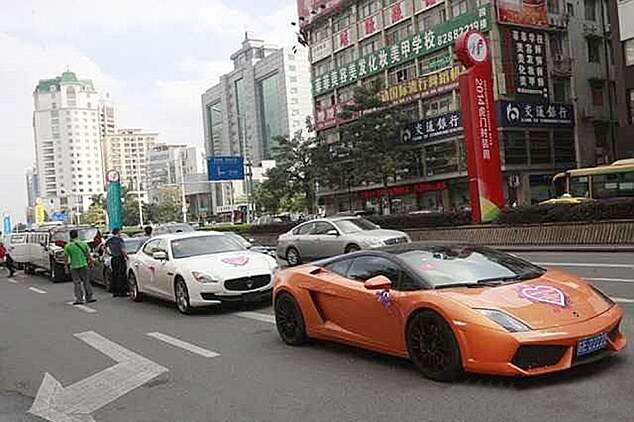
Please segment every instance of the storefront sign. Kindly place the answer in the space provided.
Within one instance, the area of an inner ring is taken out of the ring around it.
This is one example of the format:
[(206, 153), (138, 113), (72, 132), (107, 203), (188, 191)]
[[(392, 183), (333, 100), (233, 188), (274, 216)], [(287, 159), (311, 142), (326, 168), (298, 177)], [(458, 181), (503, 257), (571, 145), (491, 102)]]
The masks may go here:
[(297, 0), (297, 8), (300, 27), (306, 26), (316, 19), (322, 16), (330, 14), (342, 3), (342, 0)]
[(428, 73), (434, 72), (439, 69), (442, 69), (451, 65), (452, 59), (450, 54), (446, 54), (437, 57), (432, 60), (428, 59), (420, 62), (420, 74), (424, 76)]
[(311, 52), (311, 63), (315, 63), (331, 55), (332, 51), (332, 39), (329, 37), (319, 42), (312, 45), (310, 50)]
[(456, 43), (455, 51), (459, 59), (468, 69), (459, 76), (462, 111), (472, 213), (472, 217), (475, 222), (488, 222), (495, 219), (504, 205), (504, 198), (496, 118), (494, 101), (492, 69), (488, 42), (480, 31), (469, 31), (460, 37)]
[(353, 99), (345, 102), (341, 103), (325, 108), (315, 108), (315, 129), (319, 131), (350, 121), (353, 117), (346, 119), (340, 117), (340, 115), (343, 111), (344, 107), (353, 103)]
[(363, 39), (376, 33), (382, 29), (381, 18), (381, 13), (374, 14), (376, 15), (369, 16), (359, 23), (357, 27), (358, 29), (359, 39)]
[(335, 34), (333, 41), (335, 46), (334, 51), (338, 51), (346, 48), (351, 46), (356, 40), (355, 36), (354, 27), (348, 27), (343, 30)]
[(506, 52), (509, 57), (505, 62), (505, 67), (507, 90), (510, 94), (515, 93), (540, 96), (548, 101), (547, 63), (545, 42), (546, 38), (543, 31), (529, 30), (517, 28), (503, 28)]
[(498, 21), (501, 23), (544, 28), (548, 27), (548, 14), (546, 0), (497, 0)]
[(501, 127), (537, 127), (570, 128), (574, 127), (574, 109), (572, 104), (537, 103), (533, 103), (510, 101), (498, 101), (496, 104), (498, 120)]
[(413, 124), (402, 132), (402, 142), (406, 144), (422, 144), (450, 137), (463, 131), (462, 122), (462, 118), (459, 111), (450, 113), (419, 121)]
[(396, 186), (390, 187), (386, 189), (375, 189), (361, 192), (361, 196), (365, 201), (373, 198), (380, 198), (388, 196), (393, 197), (427, 192), (440, 191), (448, 188), (445, 182), (439, 181), (441, 182), (428, 182), (413, 184), (414, 185)]
[(396, 24), (411, 16), (412, 13), (411, 0), (404, 0), (392, 4), (385, 8), (383, 12), (383, 20), (385, 23), (385, 28)]
[(319, 96), (336, 88), (350, 84), (378, 73), (386, 69), (439, 50), (453, 44), (460, 35), (472, 29), (478, 29), (484, 32), (490, 30), (490, 7), (486, 5), (479, 8), (473, 12), (463, 14), (430, 30), (418, 34), (399, 43), (388, 46), (363, 57), (348, 65), (336, 69), (313, 80), (313, 96)]
[(411, 102), (416, 99), (426, 98), (438, 95), (452, 90), (458, 86), (458, 78), (460, 74), (460, 66), (455, 66), (450, 69), (445, 69), (438, 72), (427, 75), (426, 76), (392, 86), (378, 93), (380, 100), (387, 105), (394, 105)]

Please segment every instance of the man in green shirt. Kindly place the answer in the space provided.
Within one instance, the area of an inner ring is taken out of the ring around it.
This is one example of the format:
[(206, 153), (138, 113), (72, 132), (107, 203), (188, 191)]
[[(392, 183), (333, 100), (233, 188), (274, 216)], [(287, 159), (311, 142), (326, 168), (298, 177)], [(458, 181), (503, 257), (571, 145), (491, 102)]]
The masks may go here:
[(78, 236), (78, 232), (75, 228), (70, 231), (70, 241), (64, 248), (66, 267), (70, 266), (70, 270), (74, 285), (75, 299), (74, 305), (80, 305), (86, 303), (92, 303), (96, 301), (93, 297), (93, 292), (88, 273), (88, 267), (92, 262), (89, 248), (86, 242), (81, 241)]

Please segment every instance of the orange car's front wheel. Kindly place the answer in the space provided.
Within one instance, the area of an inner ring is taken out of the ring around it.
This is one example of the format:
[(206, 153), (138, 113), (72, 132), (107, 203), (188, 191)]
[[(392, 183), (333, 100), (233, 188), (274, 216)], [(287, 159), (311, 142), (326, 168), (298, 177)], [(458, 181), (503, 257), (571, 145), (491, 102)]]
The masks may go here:
[(408, 352), (411, 359), (424, 376), (437, 381), (452, 381), (458, 379), (463, 373), (460, 352), (456, 339), (450, 326), (439, 314), (430, 310), (424, 310), (414, 315), (408, 325), (406, 336)]
[(306, 342), (307, 338), (303, 316), (299, 307), (294, 297), (288, 293), (282, 292), (275, 298), (275, 313), (276, 325), (279, 335), (285, 343), (295, 346), (300, 345)]

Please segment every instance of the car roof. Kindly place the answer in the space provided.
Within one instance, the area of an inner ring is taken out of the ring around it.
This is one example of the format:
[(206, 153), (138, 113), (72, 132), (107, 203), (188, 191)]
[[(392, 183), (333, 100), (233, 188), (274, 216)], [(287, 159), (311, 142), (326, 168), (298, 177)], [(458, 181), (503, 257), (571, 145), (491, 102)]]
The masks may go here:
[(159, 235), (152, 237), (152, 240), (158, 239), (173, 240), (177, 240), (198, 237), (207, 237), (220, 236), (226, 234), (222, 232), (212, 231), (193, 231), (195, 232), (190, 232), (170, 233)]

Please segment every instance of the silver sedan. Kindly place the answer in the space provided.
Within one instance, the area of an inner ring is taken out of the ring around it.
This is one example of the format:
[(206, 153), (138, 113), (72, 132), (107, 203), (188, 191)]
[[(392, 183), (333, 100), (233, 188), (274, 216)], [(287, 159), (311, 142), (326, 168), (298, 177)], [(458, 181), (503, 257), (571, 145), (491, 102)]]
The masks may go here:
[(278, 257), (287, 261), (290, 266), (298, 265), (304, 262), (352, 252), (364, 249), (370, 249), (412, 242), (406, 233), (400, 231), (383, 229), (371, 222), (359, 217), (334, 217), (306, 222), (279, 236), (276, 253)]

